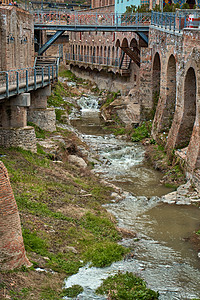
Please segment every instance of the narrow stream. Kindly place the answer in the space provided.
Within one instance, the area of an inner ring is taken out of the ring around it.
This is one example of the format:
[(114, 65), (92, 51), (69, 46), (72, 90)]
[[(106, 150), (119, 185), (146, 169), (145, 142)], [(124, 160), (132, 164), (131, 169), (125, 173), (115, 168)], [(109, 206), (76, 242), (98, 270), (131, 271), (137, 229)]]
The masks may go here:
[(107, 210), (116, 216), (119, 226), (137, 232), (138, 239), (124, 239), (121, 243), (132, 248), (134, 252), (134, 257), (129, 260), (121, 261), (114, 263), (109, 267), (101, 269), (97, 268), (90, 268), (86, 266), (80, 269), (78, 273), (68, 278), (65, 283), (66, 288), (78, 283), (84, 288), (84, 292), (76, 298), (78, 299), (106, 299), (95, 294), (95, 290), (101, 283), (103, 279), (119, 271), (129, 271), (137, 274), (145, 280), (150, 288), (154, 290), (159, 291), (160, 295), (159, 299), (165, 300), (170, 299), (185, 299), (200, 298), (200, 266), (197, 252), (193, 250), (191, 245), (186, 239), (200, 226), (200, 210), (193, 206), (170, 205), (162, 203), (160, 197), (165, 194), (172, 191), (160, 184), (161, 174), (152, 169), (144, 163), (144, 149), (141, 145), (134, 143), (129, 143), (123, 140), (116, 138), (112, 135), (105, 134), (101, 120), (99, 116), (98, 102), (98, 98), (94, 96), (81, 97), (78, 101), (82, 112), (74, 111), (71, 116), (71, 124), (77, 129), (80, 134), (82, 139), (88, 144), (91, 150), (91, 156), (98, 156), (94, 168), (94, 172), (98, 173), (101, 178), (113, 183), (124, 190), (125, 197), (122, 201), (116, 202), (106, 205)]

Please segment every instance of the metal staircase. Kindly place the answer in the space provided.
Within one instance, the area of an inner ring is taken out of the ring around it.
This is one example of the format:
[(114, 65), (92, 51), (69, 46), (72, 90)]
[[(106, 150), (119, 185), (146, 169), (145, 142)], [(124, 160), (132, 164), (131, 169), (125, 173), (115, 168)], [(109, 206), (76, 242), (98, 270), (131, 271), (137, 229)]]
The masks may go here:
[(139, 49), (135, 48), (134, 47), (132, 51), (129, 47), (121, 47), (121, 48), (124, 52), (125, 53), (140, 67), (140, 62)]
[(130, 70), (131, 60), (132, 60), (123, 50), (120, 58), (120, 64), (119, 66), (121, 75), (124, 76), (129, 76), (130, 74)]

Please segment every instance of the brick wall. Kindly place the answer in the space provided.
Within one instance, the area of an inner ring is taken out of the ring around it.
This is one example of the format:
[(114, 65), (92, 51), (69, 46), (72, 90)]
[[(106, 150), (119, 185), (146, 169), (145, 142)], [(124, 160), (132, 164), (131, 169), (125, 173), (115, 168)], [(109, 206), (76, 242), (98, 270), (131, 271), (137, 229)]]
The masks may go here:
[(10, 183), (7, 171), (3, 163), (0, 160), (0, 270), (11, 270), (15, 268), (21, 267), (23, 265), (27, 266), (27, 267), (32, 265), (28, 260), (26, 256), (23, 241), (22, 235), (19, 215), (16, 202), (14, 198), (13, 192)]
[(24, 68), (33, 66), (34, 62), (34, 33), (33, 18), (28, 12), (21, 9), (15, 6), (0, 6), (0, 47), (1, 51), (0, 60), (0, 70), (7, 70), (20, 68)]

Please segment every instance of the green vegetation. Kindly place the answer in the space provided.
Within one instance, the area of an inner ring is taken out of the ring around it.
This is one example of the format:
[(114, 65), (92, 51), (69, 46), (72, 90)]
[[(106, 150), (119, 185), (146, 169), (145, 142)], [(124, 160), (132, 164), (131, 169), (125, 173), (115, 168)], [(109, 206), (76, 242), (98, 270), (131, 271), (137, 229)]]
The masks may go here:
[(133, 299), (154, 300), (158, 299), (159, 295), (159, 293), (149, 289), (146, 287), (146, 283), (140, 278), (136, 276), (129, 272), (127, 272), (123, 274), (119, 272), (119, 273), (113, 276), (108, 277), (96, 291), (96, 293), (103, 295), (109, 295), (109, 299), (112, 300), (120, 300), (125, 299), (123, 300), (129, 299), (129, 300)]
[(109, 106), (109, 104), (110, 104), (116, 99), (117, 99), (118, 96), (120, 96), (120, 92), (119, 91), (117, 92), (108, 92), (106, 98), (106, 99), (102, 107), (102, 108), (105, 107)]
[(74, 285), (71, 287), (67, 288), (63, 290), (63, 296), (67, 296), (71, 298), (75, 298), (76, 297), (81, 293), (83, 292), (83, 288), (79, 285)]
[(152, 124), (150, 121), (146, 121), (148, 122), (143, 122), (140, 126), (134, 129), (133, 133), (131, 138), (133, 142), (137, 142), (143, 140), (145, 138), (151, 137), (150, 136)]
[[(110, 264), (114, 261), (121, 259), (128, 250), (117, 244), (121, 237), (109, 215), (102, 206), (110, 200), (111, 189), (100, 184), (94, 176), (88, 173), (84, 174), (79, 168), (66, 162), (65, 161), (66, 152), (64, 147), (60, 147), (59, 154), (63, 159), (63, 163), (58, 165), (54, 163), (42, 147), (38, 145), (38, 153), (33, 153), (20, 148), (0, 149), (1, 158), (8, 170), (11, 183), (20, 214), (24, 242), (27, 254), (29, 258), (33, 263), (35, 267), (45, 268), (47, 270), (53, 270), (56, 274), (46, 273), (44, 283), (40, 288), (34, 279), (37, 275), (33, 268), (27, 269), (24, 274), (25, 282), (12, 287), (5, 281), (5, 287), (17, 299), (28, 299), (33, 289), (37, 299), (61, 299), (64, 292), (62, 289), (62, 284), (64, 277), (74, 274), (85, 263), (90, 261), (94, 265), (104, 266)], [(72, 137), (72, 134), (60, 129), (59, 134), (63, 134), (63, 139), (67, 139), (71, 142), (76, 137)], [(17, 275), (24, 271), (22, 270), (16, 272), (12, 272), (12, 277), (18, 283)], [(51, 133), (44, 132), (44, 135), (52, 136), (56, 133)], [(95, 260), (95, 255), (99, 252), (99, 261)], [(22, 292), (22, 288), (28, 289), (26, 293)], [(87, 197), (82, 197), (82, 193), (88, 195)], [(0, 273), (0, 282), (3, 279)], [(5, 275), (10, 277), (9, 273)], [(55, 285), (55, 289), (51, 287)]]
[(65, 116), (66, 112), (70, 115), (73, 104), (65, 99), (67, 97), (73, 97), (74, 95), (71, 91), (69, 87), (65, 84), (58, 81), (54, 86), (51, 96), (48, 97), (48, 106), (53, 107), (55, 107), (56, 119), (60, 122), (62, 123), (63, 121), (63, 116)]
[(111, 265), (112, 262), (118, 261), (122, 259), (125, 254), (129, 252), (129, 250), (120, 245), (117, 244), (112, 242), (102, 242), (96, 244), (90, 249), (86, 252), (84, 256), (87, 262), (92, 262), (91, 266), (100, 267), (105, 267)]

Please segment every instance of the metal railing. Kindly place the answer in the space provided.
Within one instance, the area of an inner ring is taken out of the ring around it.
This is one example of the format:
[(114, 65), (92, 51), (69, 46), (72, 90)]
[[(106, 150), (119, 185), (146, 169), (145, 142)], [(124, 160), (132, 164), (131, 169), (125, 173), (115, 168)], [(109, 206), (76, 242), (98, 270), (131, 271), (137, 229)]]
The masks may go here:
[[(185, 28), (200, 28), (200, 10), (194, 10), (196, 11), (192, 12), (189, 10), (183, 11), (179, 10), (175, 13), (169, 13), (153, 12), (152, 10), (151, 21), (151, 25), (153, 25), (162, 28), (166, 30), (171, 30), (175, 32), (180, 32)], [(193, 18), (191, 17), (193, 14)]]
[(115, 67), (119, 68), (120, 64), (120, 58), (114, 58), (101, 56), (91, 55), (84, 55), (80, 54), (66, 53), (66, 60), (78, 62), (81, 62), (89, 64), (95, 64), (104, 66)]
[(117, 25), (124, 26), (130, 25), (141, 26), (146, 26), (150, 24), (151, 20), (151, 13), (140, 13), (130, 14), (108, 13), (96, 13), (80, 12), (72, 11), (74, 12), (54, 11), (45, 12), (41, 11), (38, 11), (33, 14), (34, 16), (34, 24), (44, 24), (49, 23), (47, 24), (68, 25), (81, 25), (104, 26), (119, 26)]
[(28, 92), (47, 85), (56, 80), (57, 80), (58, 76), (58, 66), (56, 65), (52, 65), (50, 66), (21, 69), (5, 71), (0, 71), (0, 99), (7, 98), (11, 97), (9, 96), (17, 95), (23, 92)]
[(189, 15), (193, 14), (198, 17), (200, 17), (200, 10), (177, 10), (176, 13), (155, 12), (147, 13), (120, 14), (118, 13), (92, 13), (76, 11), (71, 12), (67, 11), (38, 11), (33, 13), (34, 19), (35, 24), (61, 25), (78, 26), (96, 26), (97, 28), (103, 26), (116, 27), (120, 26), (125, 27), (147, 27), (151, 25), (157, 26), (164, 29), (176, 31), (180, 32), (184, 28), (192, 28), (194, 25), (193, 21), (189, 19)]

